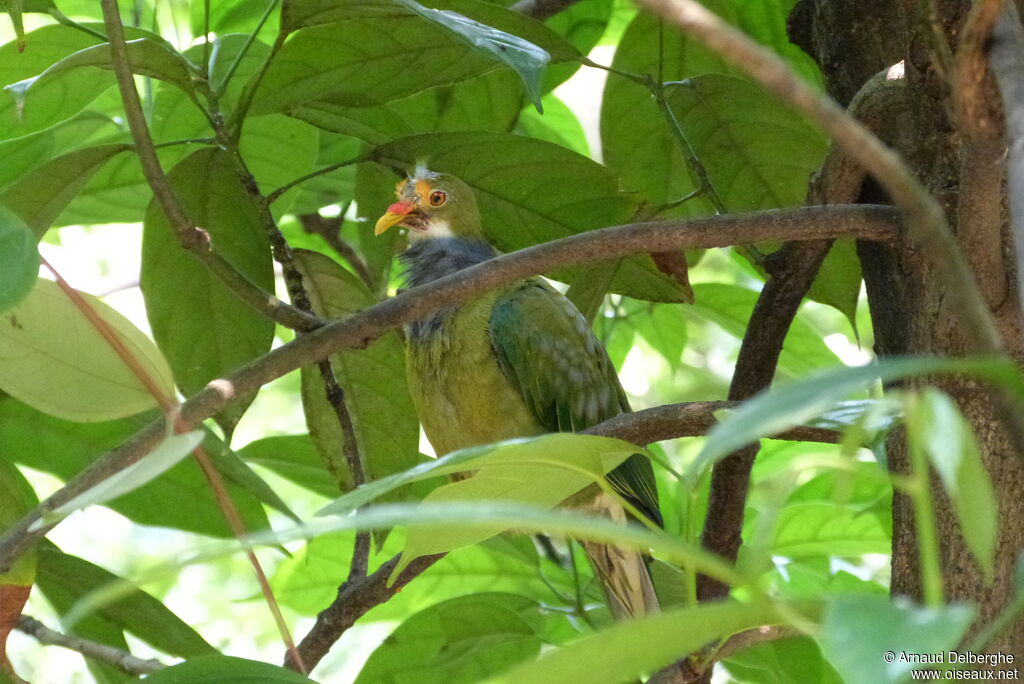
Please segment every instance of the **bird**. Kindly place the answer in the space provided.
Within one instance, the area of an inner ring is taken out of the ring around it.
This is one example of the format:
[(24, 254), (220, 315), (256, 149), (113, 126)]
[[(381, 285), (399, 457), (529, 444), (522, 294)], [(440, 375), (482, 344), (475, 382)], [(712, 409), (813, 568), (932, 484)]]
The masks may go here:
[[(426, 435), (438, 457), (463, 448), (554, 432), (580, 431), (631, 409), (614, 367), (586, 319), (567, 298), (538, 276), (492, 290), (464, 304), (450, 306), (406, 326), (408, 385)], [(409, 246), (400, 256), (407, 288), (422, 285), (498, 256), (486, 236), (473, 189), (459, 178), (419, 166), (395, 187), (397, 199), (375, 223), (375, 236), (395, 226), (407, 228)], [(642, 554), (589, 541), (581, 543), (602, 586), (610, 611), (615, 619), (638, 617), (658, 611), (657, 596)], [(636, 453), (607, 475), (613, 489), (651, 520), (661, 525), (653, 470), (649, 460)], [(572, 498), (570, 505), (625, 522), (629, 517), (620, 502), (594, 486)]]

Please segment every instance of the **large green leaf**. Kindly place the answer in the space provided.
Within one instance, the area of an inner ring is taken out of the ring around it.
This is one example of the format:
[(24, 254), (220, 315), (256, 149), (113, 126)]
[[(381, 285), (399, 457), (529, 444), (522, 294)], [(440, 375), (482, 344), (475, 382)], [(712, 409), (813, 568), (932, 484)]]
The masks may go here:
[(247, 684), (316, 684), (311, 680), (296, 672), (268, 663), (221, 655), (208, 655), (193, 658), (174, 666), (158, 671), (147, 676), (145, 681), (154, 684), (221, 684), (225, 682), (235, 682)]
[[(140, 589), (133, 588), (115, 601), (107, 603), (98, 609), (99, 616), (120, 628), (130, 632), (159, 650), (178, 657), (187, 657), (215, 653), (216, 649), (160, 602)], [(105, 585), (125, 581), (112, 573), (81, 558), (64, 553), (47, 541), (39, 548), (39, 565), (40, 585), (48, 597), (57, 592), (73, 600)]]
[(973, 607), (962, 605), (948, 605), (936, 607), (918, 607), (901, 598), (891, 599), (885, 596), (833, 596), (825, 609), (823, 628), (819, 640), (823, 653), (846, 681), (885, 684), (902, 682), (918, 663), (913, 662), (913, 655), (939, 654), (957, 644), (974, 615)]
[(530, 599), (512, 594), (488, 592), (453, 599), (437, 604), (408, 618), (371, 655), (356, 680), (356, 684), (411, 680), (425, 684), (470, 684), (478, 681), (481, 676), (496, 672), (538, 654), (542, 644), (531, 625), (521, 614), (526, 612), (539, 613), (540, 606)]
[[(7, 528), (38, 504), (38, 499), (32, 487), (14, 464), (0, 458), (0, 526)], [(33, 583), (36, 574), (38, 553), (34, 546), (17, 558), (9, 570), (0, 574), (0, 593), (4, 586), (30, 587)], [(0, 621), (10, 616), (0, 610)], [(0, 623), (0, 632), (9, 625)], [(0, 657), (2, 657), (3, 645), (0, 639)]]
[[(848, 557), (871, 553), (882, 554), (889, 553), (891, 546), (891, 527), (876, 514), (861, 511), (859, 507), (843, 506), (832, 503), (809, 502), (789, 504), (782, 509), (775, 521), (774, 533), (769, 545), (772, 555), (794, 559), (817, 556), (827, 557), (831, 556)], [(747, 524), (746, 538), (752, 538), (758, 528), (756, 519)]]
[[(449, 502), (522, 502), (546, 508), (555, 506), (587, 487), (603, 481), (605, 476), (637, 451), (637, 447), (621, 440), (563, 433), (558, 433), (531, 440), (517, 440), (476, 450), (465, 450), (456, 454), (474, 453), (478, 456), (472, 459), (473, 477), (443, 485), (430, 492), (423, 500), (424, 507)], [(507, 528), (443, 526), (410, 529), (402, 559), (395, 573), (418, 556), (447, 552), (452, 549), (480, 542)]]
[[(65, 89), (68, 82), (64, 79), (55, 79), (45, 91), (37, 93), (30, 107), (20, 111), (15, 98), (8, 91), (0, 95), (0, 140), (19, 137), (45, 128), (78, 112), (114, 82), (111, 74), (96, 70), (86, 70), (74, 75), (74, 87)], [(31, 32), (27, 36), (33, 48), (20, 53), (15, 41), (0, 46), (0, 86), (6, 86), (41, 73), (55, 63), (77, 51), (96, 45), (101, 40), (69, 27), (50, 24)]]
[(133, 148), (127, 144), (115, 143), (83, 148), (60, 156), (47, 162), (27, 173), (0, 192), (0, 203), (19, 216), (31, 227), (38, 239), (42, 236), (94, 175), (116, 156)]
[(970, 425), (950, 398), (936, 389), (926, 387), (917, 395), (904, 401), (909, 448), (922, 450), (940, 477), (961, 526), (964, 540), (990, 582), (993, 575), (998, 529), (997, 498), (989, 475), (982, 460), (978, 444)]
[[(489, 239), (502, 251), (510, 251), (593, 229), (628, 222), (636, 207), (636, 196), (622, 192), (615, 177), (603, 166), (557, 145), (534, 139), (502, 134), (451, 134), (415, 135), (377, 148), (373, 155), (379, 160), (410, 169), (418, 162), (425, 161), (434, 170), (452, 173), (472, 187), (475, 192)], [(634, 256), (624, 260), (611, 286), (611, 291), (653, 301), (682, 301), (679, 285), (659, 272), (648, 256)]]
[(762, 437), (778, 433), (804, 423), (824, 412), (838, 401), (877, 382), (885, 383), (907, 376), (960, 373), (975, 376), (1005, 387), (1019, 399), (1024, 395), (1024, 388), (1019, 369), (1011, 363), (1002, 359), (966, 359), (923, 357), (892, 357), (868, 366), (828, 369), (816, 372), (807, 377), (759, 394), (731, 413), (708, 433), (705, 445), (698, 458), (698, 467), (707, 466), (735, 450)]
[(796, 681), (805, 684), (843, 684), (843, 681), (825, 659), (816, 643), (808, 637), (794, 637), (757, 644), (733, 654), (723, 661), (723, 665), (733, 678), (746, 684), (791, 684)]
[[(442, 5), (441, 10), (454, 10), (464, 18), (460, 19), (448, 12), (432, 14), (430, 9), (419, 7), (418, 11), (429, 14), (435, 20), (427, 20), (397, 3), (290, 3), (284, 24), (288, 29), (302, 26), (281, 49), (260, 84), (253, 103), (253, 113), (289, 111), (299, 105), (328, 98), (337, 104), (356, 106), (373, 105), (411, 95), (427, 88), (454, 83), (482, 74), (494, 67), (495, 51), (503, 56), (522, 49), (524, 39), (545, 49), (557, 60), (574, 59), (576, 51), (550, 30), (520, 14), (477, 0), (452, 0)], [(473, 34), (482, 38), (479, 46), (467, 42)], [(473, 22), (480, 21), (499, 31), (493, 33)], [(305, 5), (316, 9), (315, 14), (303, 14)], [(515, 35), (501, 36), (501, 31), (511, 29)], [(461, 27), (460, 33), (453, 32), (453, 22)], [(504, 41), (505, 49), (497, 48)]]
[(584, 156), (589, 156), (589, 147), (582, 127), (573, 111), (552, 93), (542, 97), (545, 113), (541, 114), (532, 109), (524, 109), (516, 123), (515, 133), (555, 143)]
[(339, 493), (339, 487), (324, 466), (323, 461), (318, 457), (315, 445), (309, 435), (280, 435), (265, 438), (251, 442), (238, 451), (238, 455), (249, 463), (266, 468), (287, 479), (327, 498), (336, 497)]
[(18, 304), (32, 290), (38, 276), (40, 260), (35, 237), (31, 230), (22, 219), (0, 205), (0, 313)]
[(548, 651), (536, 660), (485, 680), (486, 684), (517, 684), (524, 681), (533, 684), (563, 684), (567, 682), (600, 682), (610, 684), (635, 681), (640, 675), (652, 672), (714, 641), (736, 632), (782, 621), (779, 611), (770, 603), (740, 603), (728, 602), (674, 610), (643, 618), (625, 621), (559, 649)]
[[(101, 334), (55, 282), (39, 279), (27, 297), (4, 314), (0, 332), (0, 388), (36, 408), (56, 416), (77, 421), (103, 421), (127, 416), (155, 407), (156, 400)], [(152, 341), (115, 310), (91, 295), (78, 293), (96, 314), (119, 336), (121, 343), (160, 390), (167, 396), (173, 396), (174, 390), (168, 365)]]
[[(360, 454), (370, 480), (376, 480), (414, 466), (419, 460), (418, 442), (419, 432), (415, 409), (406, 384), (404, 347), (395, 332), (381, 338), (362, 350), (343, 350), (331, 356), (331, 364), (339, 384), (345, 392), (345, 405), (351, 417)], [(376, 299), (358, 279), (329, 258), (318, 253), (302, 250), (296, 252), (296, 261), (302, 273), (315, 311), (330, 318), (344, 317), (376, 303)], [(350, 487), (351, 477), (341, 456), (344, 439), (334, 410), (327, 400), (322, 378), (317, 367), (307, 367), (302, 370), (303, 404), (311, 434), (324, 462), (338, 464), (338, 472), (345, 475), (345, 485)]]
[[(143, 239), (141, 285), (155, 339), (167, 356), (177, 383), (187, 394), (195, 393), (211, 380), (226, 374), (270, 349), (275, 323), (248, 307), (207, 269), (181, 247), (162, 210), (154, 203), (147, 212)], [(210, 148), (193, 153), (172, 170), (168, 177), (188, 216), (209, 233), (213, 248), (242, 274), (271, 294), (274, 290), (273, 270), (268, 238), (256, 208), (238, 179), (229, 154)]]
[[(148, 415), (96, 423), (74, 423), (49, 416), (11, 398), (0, 399), (0, 453), (13, 461), (67, 480), (79, 473), (106, 452), (120, 445), (155, 416)], [(165, 526), (211, 536), (232, 537), (233, 533), (227, 524), (207, 481), (194, 463), (186, 461), (175, 466), (144, 487), (106, 503), (110, 508), (141, 524)], [(222, 444), (210, 436), (203, 446), (227, 480), (227, 489), (246, 527), (252, 531), (267, 527), (266, 515), (258, 499), (244, 488), (245, 484), (223, 462), (226, 457), (217, 454)]]
[[(745, 336), (747, 324), (759, 296), (757, 292), (740, 286), (718, 283), (707, 283), (694, 285), (695, 303), (683, 310), (690, 314), (715, 323), (740, 340)], [(841, 365), (841, 361), (823, 341), (821, 333), (811, 327), (799, 314), (793, 321), (788, 332), (778, 364), (781, 371), (792, 377), (800, 377), (817, 369)]]

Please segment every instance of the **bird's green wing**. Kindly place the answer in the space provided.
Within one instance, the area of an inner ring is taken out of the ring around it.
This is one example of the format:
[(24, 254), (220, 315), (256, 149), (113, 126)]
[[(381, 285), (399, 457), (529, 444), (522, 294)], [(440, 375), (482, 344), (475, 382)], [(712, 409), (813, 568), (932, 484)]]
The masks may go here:
[[(545, 428), (551, 431), (580, 431), (630, 409), (614, 368), (605, 350), (593, 333), (586, 320), (566, 298), (541, 280), (531, 278), (497, 298), (490, 319), (490, 339), (502, 370), (519, 392), (530, 411)], [(608, 479), (618, 491), (650, 518), (660, 523), (653, 471), (648, 459), (635, 454), (608, 475)]]

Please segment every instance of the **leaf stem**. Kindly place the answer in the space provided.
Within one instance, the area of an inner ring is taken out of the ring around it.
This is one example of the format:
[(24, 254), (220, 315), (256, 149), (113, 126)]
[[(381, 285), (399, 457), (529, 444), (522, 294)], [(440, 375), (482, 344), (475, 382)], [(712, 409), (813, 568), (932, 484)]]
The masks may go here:
[[(215, 86), (215, 90), (219, 93), (224, 93), (239, 65), (244, 58), (255, 39), (265, 24), (273, 10), (278, 5), (278, 0), (270, 0), (266, 8), (253, 31), (247, 37), (245, 42), (233, 61), (221, 82)], [(209, 0), (206, 0), (208, 9)]]

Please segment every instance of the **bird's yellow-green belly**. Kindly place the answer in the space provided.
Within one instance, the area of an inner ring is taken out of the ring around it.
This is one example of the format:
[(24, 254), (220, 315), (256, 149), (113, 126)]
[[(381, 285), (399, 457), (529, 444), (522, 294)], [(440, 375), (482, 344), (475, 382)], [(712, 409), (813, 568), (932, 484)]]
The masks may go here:
[(450, 342), (410, 343), (408, 351), (409, 386), (426, 434), (438, 457), (459, 449), (512, 438), (542, 434), (545, 430), (528, 410), (521, 396), (505, 376), (490, 345), (488, 329), (485, 322), (459, 313), (451, 324), (456, 327), (447, 338)]

